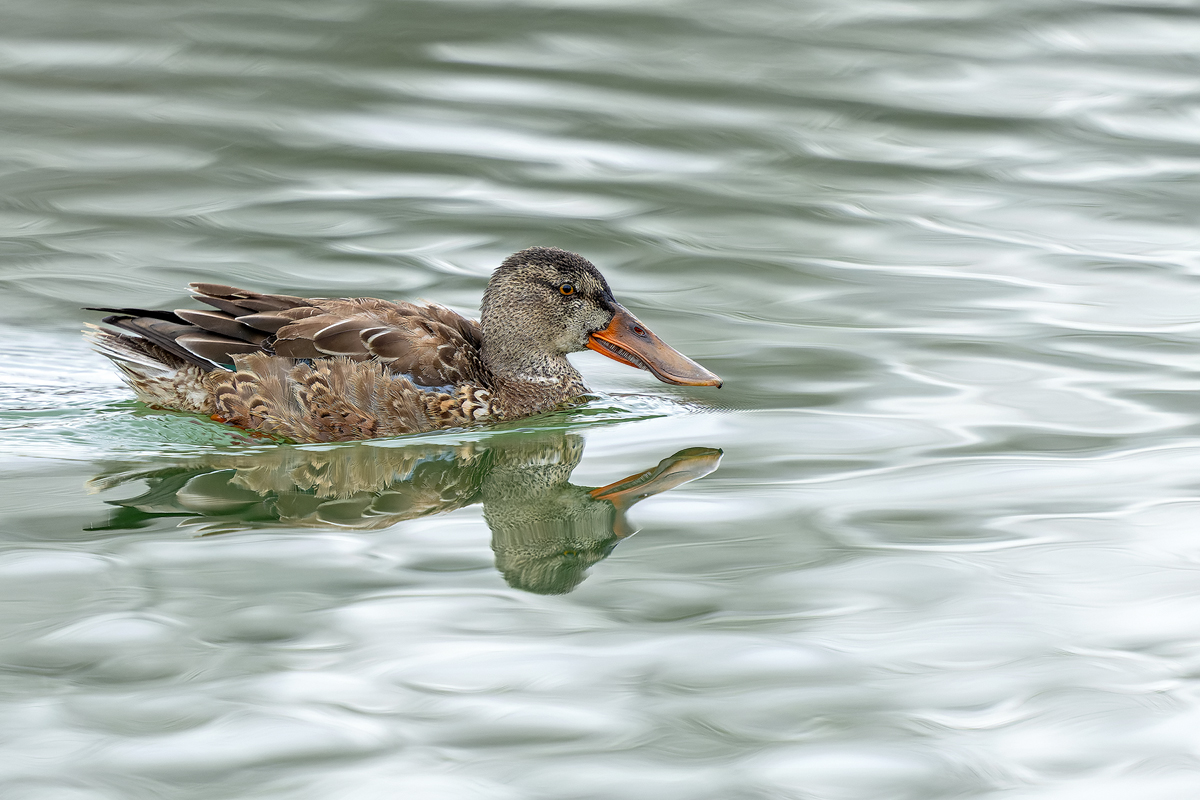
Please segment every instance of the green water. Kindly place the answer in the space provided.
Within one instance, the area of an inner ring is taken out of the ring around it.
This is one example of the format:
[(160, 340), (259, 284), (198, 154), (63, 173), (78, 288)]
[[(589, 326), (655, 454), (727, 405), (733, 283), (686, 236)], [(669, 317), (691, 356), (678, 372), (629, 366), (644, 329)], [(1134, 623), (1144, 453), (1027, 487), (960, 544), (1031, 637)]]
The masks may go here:
[[(521, 2), (50, 0), (0, 3), (0, 789), (4, 800), (373, 800), (385, 798), (788, 800), (1180, 798), (1200, 795), (1200, 400), (1200, 190), (1200, 10), (1194, 2), (823, 0)], [(492, 267), (531, 244), (574, 249), (601, 267), (619, 299), (665, 340), (723, 377), (722, 390), (674, 387), (588, 352), (575, 360), (596, 393), (585, 405), (504, 428), (332, 447), (291, 447), (242, 436), (211, 421), (143, 408), (78, 334), (94, 306), (184, 308), (193, 279), (301, 295), (428, 298), (473, 315)], [(595, 489), (629, 478), (622, 501)]]

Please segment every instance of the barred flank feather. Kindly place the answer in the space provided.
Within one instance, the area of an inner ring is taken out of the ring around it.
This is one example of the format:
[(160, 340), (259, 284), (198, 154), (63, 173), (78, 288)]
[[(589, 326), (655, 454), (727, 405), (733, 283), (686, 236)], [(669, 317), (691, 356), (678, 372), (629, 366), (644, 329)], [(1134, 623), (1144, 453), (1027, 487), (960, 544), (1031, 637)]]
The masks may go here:
[(431, 417), (428, 412), (428, 398), (447, 396), (421, 389), (405, 376), (392, 375), (379, 361), (358, 362), (344, 357), (323, 359), (311, 364), (259, 354), (235, 357), (237, 372), (216, 373), (213, 380), (216, 415), (237, 426), (309, 442), (330, 442), (419, 433), (457, 424), (451, 415)]

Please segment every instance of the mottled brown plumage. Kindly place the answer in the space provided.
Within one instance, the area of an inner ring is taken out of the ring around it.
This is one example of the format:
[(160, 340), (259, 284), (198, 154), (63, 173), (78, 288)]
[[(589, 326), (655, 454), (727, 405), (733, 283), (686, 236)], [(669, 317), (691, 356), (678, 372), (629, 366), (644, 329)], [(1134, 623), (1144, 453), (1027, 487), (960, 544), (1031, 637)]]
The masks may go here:
[(588, 347), (629, 365), (647, 369), (666, 382), (693, 385), (721, 385), (717, 377), (662, 343), (615, 300), (599, 271), (583, 257), (554, 248), (532, 248), (510, 256), (494, 273), (483, 298), (481, 322), (471, 321), (442, 306), (367, 298), (331, 299), (265, 294), (208, 283), (190, 284), (195, 298), (211, 308), (168, 311), (114, 309), (102, 320), (117, 331), (89, 325), (88, 338), (119, 367), (140, 400), (154, 406), (208, 414), (239, 427), (306, 442), (340, 441), (400, 435), (523, 417), (547, 411), (587, 391), (581, 377), (565, 357)]

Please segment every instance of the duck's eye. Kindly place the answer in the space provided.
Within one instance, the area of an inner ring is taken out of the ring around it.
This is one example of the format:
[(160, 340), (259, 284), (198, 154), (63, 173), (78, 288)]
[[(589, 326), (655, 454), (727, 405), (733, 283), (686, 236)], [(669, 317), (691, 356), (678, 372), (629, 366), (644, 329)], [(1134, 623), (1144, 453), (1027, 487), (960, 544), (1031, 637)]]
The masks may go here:
[(559, 289), (560, 293), (565, 296), (569, 296), (575, 293), (576, 289), (573, 284), (569, 283), (565, 283), (561, 285), (560, 284)]

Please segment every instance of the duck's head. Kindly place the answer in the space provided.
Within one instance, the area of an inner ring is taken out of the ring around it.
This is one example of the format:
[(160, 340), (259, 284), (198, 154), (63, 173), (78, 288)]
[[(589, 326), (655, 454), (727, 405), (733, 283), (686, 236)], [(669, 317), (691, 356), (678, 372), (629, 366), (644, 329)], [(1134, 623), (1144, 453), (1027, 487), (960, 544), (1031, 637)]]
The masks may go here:
[(645, 369), (663, 382), (680, 385), (721, 386), (720, 378), (666, 344), (615, 300), (607, 283), (595, 266), (579, 255), (556, 248), (533, 247), (509, 256), (493, 274), (483, 298), (481, 317), (488, 360), (514, 366), (548, 358), (561, 359), (568, 353), (591, 349), (629, 366)]

